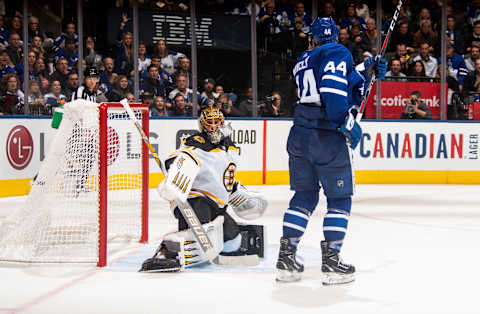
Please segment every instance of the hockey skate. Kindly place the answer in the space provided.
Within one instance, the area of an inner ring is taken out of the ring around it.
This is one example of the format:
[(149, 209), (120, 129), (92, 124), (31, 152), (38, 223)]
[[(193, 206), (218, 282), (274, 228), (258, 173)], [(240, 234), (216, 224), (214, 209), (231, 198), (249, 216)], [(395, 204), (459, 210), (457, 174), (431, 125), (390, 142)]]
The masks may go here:
[(322, 271), (323, 275), (322, 282), (325, 285), (331, 285), (347, 283), (354, 281), (355, 267), (351, 265), (344, 263), (339, 255), (339, 252), (331, 249), (328, 246), (328, 242), (322, 240), (321, 244), (322, 258)]
[(277, 270), (276, 280), (279, 281), (288, 282), (299, 281), (301, 278), (301, 274), (304, 270), (304, 266), (297, 260), (296, 253), (296, 248), (292, 247), (288, 238), (282, 237), (280, 240), (280, 246), (279, 255), (276, 266)]
[(157, 249), (153, 257), (146, 259), (142, 264), (141, 268), (138, 272), (178, 272), (183, 270), (183, 264), (180, 259), (179, 251), (171, 250), (171, 243), (167, 244), (164, 240)]

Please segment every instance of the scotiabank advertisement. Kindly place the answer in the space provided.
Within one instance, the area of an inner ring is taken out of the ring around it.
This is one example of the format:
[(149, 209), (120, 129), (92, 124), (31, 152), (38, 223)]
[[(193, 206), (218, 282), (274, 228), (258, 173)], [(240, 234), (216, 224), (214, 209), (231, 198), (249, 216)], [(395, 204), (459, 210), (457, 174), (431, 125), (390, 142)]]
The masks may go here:
[[(386, 81), (381, 83), (381, 113), (382, 119), (399, 119), (403, 109), (407, 103), (411, 93), (414, 91), (420, 92), (422, 101), (429, 107), (432, 113), (432, 119), (436, 120), (440, 120), (440, 83), (420, 82), (390, 82)], [(376, 115), (378, 103), (376, 92), (376, 87), (377, 83), (375, 83), (369, 96), (366, 107), (364, 116), (368, 119), (376, 119)], [(446, 83), (443, 88), (447, 89)]]

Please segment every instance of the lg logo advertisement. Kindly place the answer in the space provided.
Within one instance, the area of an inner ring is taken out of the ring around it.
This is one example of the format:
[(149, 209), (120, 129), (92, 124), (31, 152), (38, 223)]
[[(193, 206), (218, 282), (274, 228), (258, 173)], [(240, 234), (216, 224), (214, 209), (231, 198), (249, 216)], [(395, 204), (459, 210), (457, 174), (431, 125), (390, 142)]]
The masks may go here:
[(31, 135), (29, 131), (25, 126), (18, 125), (13, 127), (9, 133), (6, 142), (6, 150), (7, 158), (10, 164), (13, 168), (17, 170), (21, 170), (27, 167), (32, 159), (34, 148), (33, 140)]

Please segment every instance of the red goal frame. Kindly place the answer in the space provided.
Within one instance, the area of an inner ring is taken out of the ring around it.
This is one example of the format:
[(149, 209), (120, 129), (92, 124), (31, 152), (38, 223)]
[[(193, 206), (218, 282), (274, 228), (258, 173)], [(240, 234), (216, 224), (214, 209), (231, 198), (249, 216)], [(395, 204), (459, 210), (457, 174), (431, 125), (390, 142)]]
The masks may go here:
[[(99, 231), (98, 258), (97, 267), (103, 267), (107, 265), (107, 230), (108, 184), (108, 131), (108, 108), (115, 108), (124, 109), (120, 103), (102, 103), (99, 107), (99, 189)], [(141, 236), (139, 242), (144, 243), (148, 242), (148, 224), (149, 202), (149, 151), (145, 143), (142, 142), (142, 155), (141, 159), (142, 165), (142, 208), (141, 212), (142, 218), (142, 225)], [(140, 110), (142, 113), (141, 125), (145, 134), (149, 135), (149, 107), (145, 104), (130, 104), (133, 110)]]

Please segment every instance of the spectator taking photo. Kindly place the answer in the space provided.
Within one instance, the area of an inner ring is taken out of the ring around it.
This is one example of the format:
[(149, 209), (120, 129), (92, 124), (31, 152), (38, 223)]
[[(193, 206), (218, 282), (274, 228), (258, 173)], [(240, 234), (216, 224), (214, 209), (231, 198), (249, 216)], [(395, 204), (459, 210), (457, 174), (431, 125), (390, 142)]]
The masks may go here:
[(429, 108), (421, 99), (421, 94), (417, 91), (413, 91), (410, 95), (409, 99), (408, 99), (406, 104), (402, 110), (401, 119), (421, 119), (432, 120), (432, 114)]

